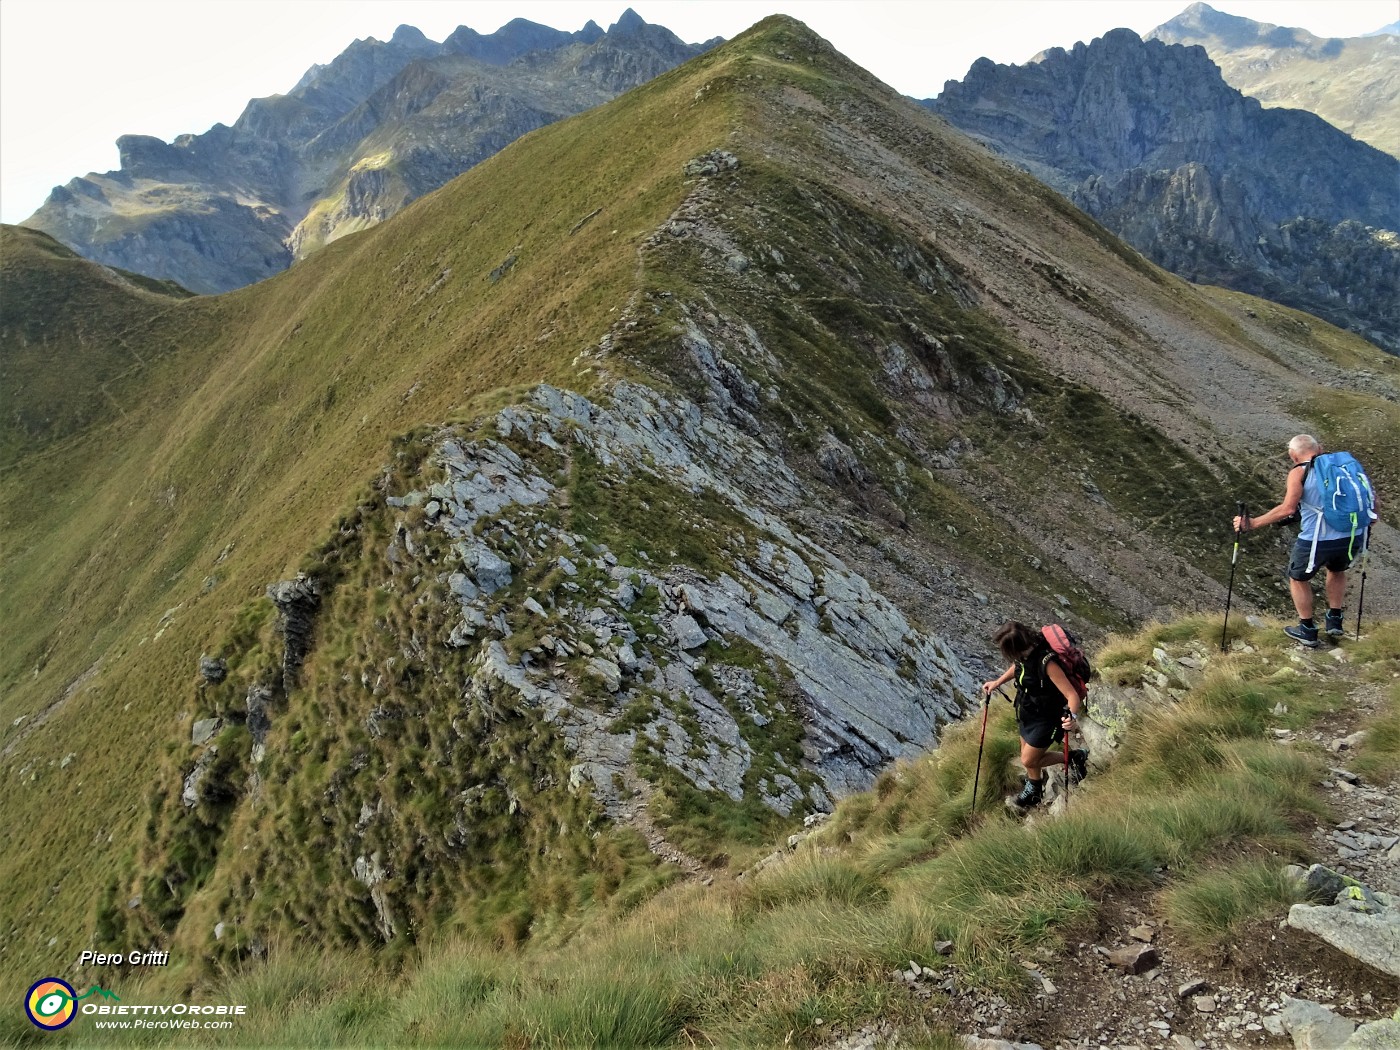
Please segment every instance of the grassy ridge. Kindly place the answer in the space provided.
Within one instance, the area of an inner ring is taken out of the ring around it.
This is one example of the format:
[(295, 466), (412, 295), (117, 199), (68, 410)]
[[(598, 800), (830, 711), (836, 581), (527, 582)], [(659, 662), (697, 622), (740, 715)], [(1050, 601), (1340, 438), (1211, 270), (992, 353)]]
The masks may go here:
[[(707, 58), (601, 110), (528, 137), (379, 229), (344, 239), (272, 281), (230, 295), (181, 303), (178, 326), (152, 326), (150, 340), (182, 339), (193, 329), (214, 333), (193, 353), (164, 358), (123, 415), (16, 464), (2, 479), (7, 556), (0, 570), (0, 615), (10, 632), (0, 661), (7, 743), (53, 704), (52, 716), (23, 744), (24, 759), (6, 763), (5, 825), (16, 830), (0, 864), (0, 913), (24, 921), (27, 933), (0, 954), (0, 970), (22, 973), (53, 954), (47, 943), (83, 944), (111, 863), (148, 819), (139, 794), (160, 768), (163, 741), (188, 739), (196, 657), (231, 630), (238, 610), (294, 567), (389, 452), (391, 438), (426, 420), (468, 416), (513, 397), (520, 384), (550, 381), (587, 389), (589, 368), (573, 359), (596, 346), (636, 278), (637, 245), (680, 200), (683, 162), (721, 142), (730, 112), (721, 101), (695, 108), (694, 96), (714, 58)], [(85, 668), (94, 671), (60, 704)], [(489, 275), (514, 256), (514, 263), (495, 281)], [(601, 208), (602, 213), (573, 232), (580, 219)]]
[[(225, 296), (152, 307), (138, 295), (144, 340), (161, 349), (122, 389), (121, 408), (20, 459), (0, 480), (7, 556), (0, 565), (0, 616), (9, 631), (0, 660), (5, 785), (0, 817), (11, 835), (0, 868), (0, 973), (63, 969), (94, 931), (117, 927), (129, 886), (112, 876), (148, 863), (204, 887), (225, 834), (272, 841), (276, 848), (228, 869), (249, 879), (292, 874), (320, 893), (332, 884), (325, 852), (305, 871), (290, 872), (310, 839), (324, 852), (339, 847), (345, 815), (319, 820), (336, 762), (364, 744), (339, 726), (334, 687), (306, 696), (305, 724), (285, 726), (287, 789), (271, 812), (240, 826), (212, 807), (200, 814), (219, 834), (148, 835), (180, 824), (172, 777), (189, 755), (189, 721), (209, 712), (194, 673), (198, 655), (246, 636), (250, 668), (269, 651), (263, 587), (298, 570), (356, 508), (373, 501), (372, 483), (442, 420), (477, 420), (542, 380), (580, 389), (623, 375), (704, 395), (707, 387), (677, 348), (679, 330), (711, 309), (754, 322), (778, 364), (744, 368), (781, 388), (779, 402), (756, 410), (797, 466), (812, 467), (826, 432), (855, 449), (871, 477), (854, 490), (873, 520), (905, 524), (932, 550), (982, 560), (1031, 585), (1030, 548), (959, 486), (920, 469), (920, 449), (938, 449), (963, 429), (1017, 425), (988, 411), (997, 389), (983, 369), (997, 362), (1050, 420), (1088, 410), (1124, 447), (1094, 455), (1128, 475), (1171, 454), (1159, 433), (1118, 416), (1084, 387), (1065, 389), (971, 296), (954, 247), (935, 250), (854, 192), (808, 170), (823, 153), (823, 118), (794, 119), (772, 101), (800, 91), (833, 107), (886, 105), (889, 93), (788, 21), (778, 19), (598, 110), (533, 134), (377, 229), (340, 240), (272, 281)], [(684, 162), (736, 142), (746, 158), (718, 212), (752, 258), (779, 247), (800, 289), (758, 288), (716, 270), (690, 239), (658, 250), (653, 235), (688, 193)], [(374, 638), (383, 621), (410, 632), (423, 625), (378, 606), (381, 579), (351, 571), (312, 669), (328, 682), (390, 659)], [(966, 389), (954, 408), (897, 415), (879, 355), (886, 339), (910, 340), (910, 323), (942, 342)], [(1024, 448), (1003, 448), (1002, 465), (1052, 472), (1064, 449), (1036, 434)], [(1170, 535), (1175, 479), (1142, 494), (1126, 483), (1114, 500), (1152, 499), (1144, 513)], [(640, 517), (637, 506), (606, 508), (597, 533), (624, 548)], [(188, 944), (208, 941), (219, 902), (169, 894), (190, 910)], [(526, 924), (524, 902), (503, 895), (485, 926), (504, 941)], [(336, 905), (325, 922), (345, 942), (364, 936), (369, 915)], [(1078, 250), (1119, 258), (1100, 231), (1063, 215)], [(446, 875), (424, 869), (425, 928), (442, 918)], [(608, 842), (607, 864), (631, 877), (636, 841)], [(316, 899), (271, 899), (288, 924), (307, 921)], [(1011, 175), (988, 176), (961, 151), (962, 177), (1015, 188)], [(665, 803), (699, 818), (702, 802), (674, 790)], [(1112, 618), (1087, 590), (1073, 599), (1087, 617)], [(706, 568), (721, 552), (692, 543), (683, 557)], [(172, 843), (171, 855), (137, 856), (148, 841)], [(399, 773), (428, 745), (407, 739)], [(785, 995), (801, 997), (806, 979), (788, 973)], [(773, 156), (767, 150), (780, 124), (792, 130)], [(919, 272), (948, 273), (931, 294)], [(1133, 279), (1157, 287), (1158, 275), (1132, 267)], [(605, 333), (617, 335), (613, 353), (596, 353)], [(581, 476), (576, 495), (603, 501)], [(579, 899), (608, 902), (616, 886)], [(1034, 584), (1057, 585), (1053, 566)], [(63, 317), (79, 333), (88, 318)]]
[[(982, 762), (983, 797), (974, 810), (970, 796), (980, 726), (971, 721), (950, 734), (939, 751), (889, 770), (872, 791), (851, 797), (788, 861), (742, 879), (670, 887), (625, 916), (587, 926), (563, 946), (494, 951), (477, 940), (443, 938), (395, 961), (359, 953), (315, 953), (290, 943), (274, 947), (271, 956), (200, 989), (214, 1000), (247, 1003), (249, 1015), (232, 1034), (185, 1033), (179, 1045), (390, 1046), (529, 1046), (818, 1045), (837, 1027), (886, 1018), (923, 1046), (958, 1046), (939, 1023), (940, 1001), (908, 997), (886, 974), (911, 959), (1013, 997), (1026, 977), (1016, 960), (1031, 949), (1056, 949), (1091, 926), (1098, 900), (1120, 891), (1146, 894), (1165, 916), (1178, 953), (1209, 955), (1243, 922), (1284, 911), (1297, 892), (1276, 875), (1283, 862), (1308, 857), (1302, 830), (1321, 813), (1311, 785), (1328, 757), (1320, 751), (1273, 742), (1271, 726), (1308, 727), (1348, 702), (1347, 689), (1362, 681), (1389, 683), (1400, 669), (1400, 623), (1377, 625), (1350, 653), (1346, 680), (1328, 659), (1313, 672), (1279, 674), (1282, 635), (1274, 624), (1242, 632), (1253, 651), (1212, 658), (1204, 680), (1179, 703), (1139, 712), (1117, 762), (1085, 782), (1067, 816), (1022, 825), (1001, 812), (1000, 795), (1014, 786), (1015, 728), (1004, 705), (995, 709)], [(1220, 622), (1204, 617), (1114, 641), (1097, 659), (1124, 675), (1157, 646), (1176, 652), (1215, 645)], [(1394, 685), (1362, 754), (1376, 779), (1400, 775), (1396, 732), (1400, 693)], [(179, 984), (163, 975), (120, 987), (126, 1001), (159, 1001)], [(67, 1035), (77, 1046), (113, 1041), (78, 1022)], [(4, 1033), (24, 1045), (42, 1039), (9, 1021)], [(933, 951), (935, 941), (955, 944), (948, 960)], [(133, 1044), (174, 1045), (157, 1033)]]
[(41, 232), (7, 226), (0, 230), (0, 332), (4, 335), (0, 357), (0, 469), (8, 468), (23, 454), (31, 454), (63, 438), (124, 413), (127, 390), (138, 388), (148, 365), (188, 342), (201, 343), (209, 333), (184, 328), (184, 320), (196, 316), (199, 311), (181, 307), (190, 294), (175, 285), (89, 263)]

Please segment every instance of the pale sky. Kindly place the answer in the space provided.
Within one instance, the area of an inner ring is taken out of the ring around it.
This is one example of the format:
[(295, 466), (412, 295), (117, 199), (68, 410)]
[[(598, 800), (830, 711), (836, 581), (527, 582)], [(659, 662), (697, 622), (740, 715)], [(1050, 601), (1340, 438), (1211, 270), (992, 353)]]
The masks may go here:
[[(572, 32), (592, 19), (607, 29), (628, 6), (689, 42), (734, 36), (767, 15), (780, 12), (798, 18), (898, 91), (919, 98), (934, 97), (948, 79), (961, 79), (979, 56), (1003, 63), (1023, 63), (1040, 50), (1091, 40), (1118, 26), (1145, 33), (1182, 12), (1190, 0), (631, 0), (480, 0), (0, 0), (0, 221), (18, 223), (38, 208), (54, 185), (119, 164), (114, 140), (126, 132), (153, 135), (165, 140), (236, 120), (249, 99), (289, 91), (312, 64), (329, 62), (356, 38), (388, 39), (399, 24), (411, 24), (439, 42), (460, 24), (488, 34), (516, 16)], [(1212, 8), (1263, 22), (1301, 28), (1320, 36), (1358, 36), (1400, 19), (1400, 0), (1210, 0)]]

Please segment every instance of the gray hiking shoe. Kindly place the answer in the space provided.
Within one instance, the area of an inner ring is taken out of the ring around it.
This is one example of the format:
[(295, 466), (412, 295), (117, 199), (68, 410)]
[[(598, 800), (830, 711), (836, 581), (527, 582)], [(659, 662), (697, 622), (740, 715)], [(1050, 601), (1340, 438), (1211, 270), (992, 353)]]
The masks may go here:
[(1284, 633), (1305, 647), (1316, 648), (1319, 644), (1319, 633), (1316, 626), (1301, 623), (1284, 628)]
[(1335, 638), (1343, 636), (1344, 632), (1343, 617), (1340, 612), (1334, 615), (1330, 610), (1326, 615), (1324, 626), (1325, 633), (1329, 636)]
[(1043, 792), (1044, 788), (1043, 781), (1032, 781), (1027, 778), (1020, 793), (1010, 800), (1012, 804), (1023, 810), (1029, 809), (1040, 804), (1043, 798)]

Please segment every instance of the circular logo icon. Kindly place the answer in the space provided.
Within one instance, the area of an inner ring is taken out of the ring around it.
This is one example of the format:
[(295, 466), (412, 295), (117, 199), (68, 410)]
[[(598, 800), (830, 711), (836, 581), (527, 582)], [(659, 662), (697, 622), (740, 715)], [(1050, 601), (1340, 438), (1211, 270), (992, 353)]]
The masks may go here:
[(25, 1005), (27, 1016), (37, 1026), (46, 1030), (56, 1030), (67, 1026), (76, 1016), (76, 992), (70, 984), (58, 978), (44, 978), (32, 985), (26, 996)]

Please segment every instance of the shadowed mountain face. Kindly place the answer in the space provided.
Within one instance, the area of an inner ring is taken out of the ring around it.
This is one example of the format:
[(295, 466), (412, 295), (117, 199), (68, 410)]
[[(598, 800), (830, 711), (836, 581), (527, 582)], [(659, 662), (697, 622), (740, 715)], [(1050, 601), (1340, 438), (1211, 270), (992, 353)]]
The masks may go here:
[(1053, 50), (1026, 66), (1003, 66), (979, 59), (963, 82), (950, 82), (930, 108), (1046, 181), (1158, 263), (1191, 280), (1234, 288), (1313, 312), (1400, 353), (1400, 225), (1400, 161), (1349, 137), (1308, 112), (1264, 108), (1227, 85), (1202, 49), (1142, 41), (1129, 30), (1115, 30), (1089, 45)]
[(1309, 110), (1353, 137), (1400, 158), (1400, 28), (1393, 27), (1360, 38), (1319, 38), (1301, 29), (1275, 26), (1220, 12), (1203, 3), (1194, 3), (1178, 16), (1148, 33), (1145, 39), (1171, 44), (1202, 45), (1229, 84), (1267, 106)]
[(410, 26), (401, 26), (389, 41), (359, 40), (328, 65), (313, 67), (288, 94), (252, 100), (236, 123), (166, 143), (150, 136), (128, 135), (119, 139), (120, 170), (78, 178), (59, 188), (24, 225), (48, 233), (92, 260), (178, 283), (200, 293), (223, 292), (264, 279), (339, 236), (374, 225), (530, 131), (603, 102), (701, 52), (706, 45), (686, 45), (663, 27), (648, 24), (629, 9), (606, 33), (593, 22), (574, 34), (517, 19), (487, 37), (463, 26), (438, 45)]
[[(564, 929), (586, 911), (628, 908), (665, 879), (759, 844), (937, 741), (991, 668), (986, 639), (999, 620), (1063, 621), (1087, 636), (1179, 608), (1217, 610), (1224, 599), (1233, 501), (1264, 507), (1280, 491), (1282, 443), (1304, 429), (1358, 452), (1384, 492), (1395, 488), (1400, 363), (1312, 317), (1221, 289), (1197, 288), (1156, 268), (1062, 198), (855, 67), (800, 24), (779, 16), (595, 110), (527, 136), (373, 229), (332, 243), (281, 275), (225, 296), (182, 299), (71, 254), (37, 231), (5, 229), (6, 305), (0, 337), (7, 377), (75, 364), (60, 382), (0, 385), (3, 444), (0, 680), (0, 822), (0, 970), (52, 973), (49, 943), (171, 947), (195, 969), (261, 954), (277, 938), (329, 945), (404, 943), (450, 927), (502, 945)], [(1256, 535), (1233, 583), (1236, 606), (1284, 601), (1275, 584), (1284, 535)], [(1379, 528), (1367, 610), (1395, 616), (1396, 534)], [(65, 390), (85, 411), (61, 414)]]

